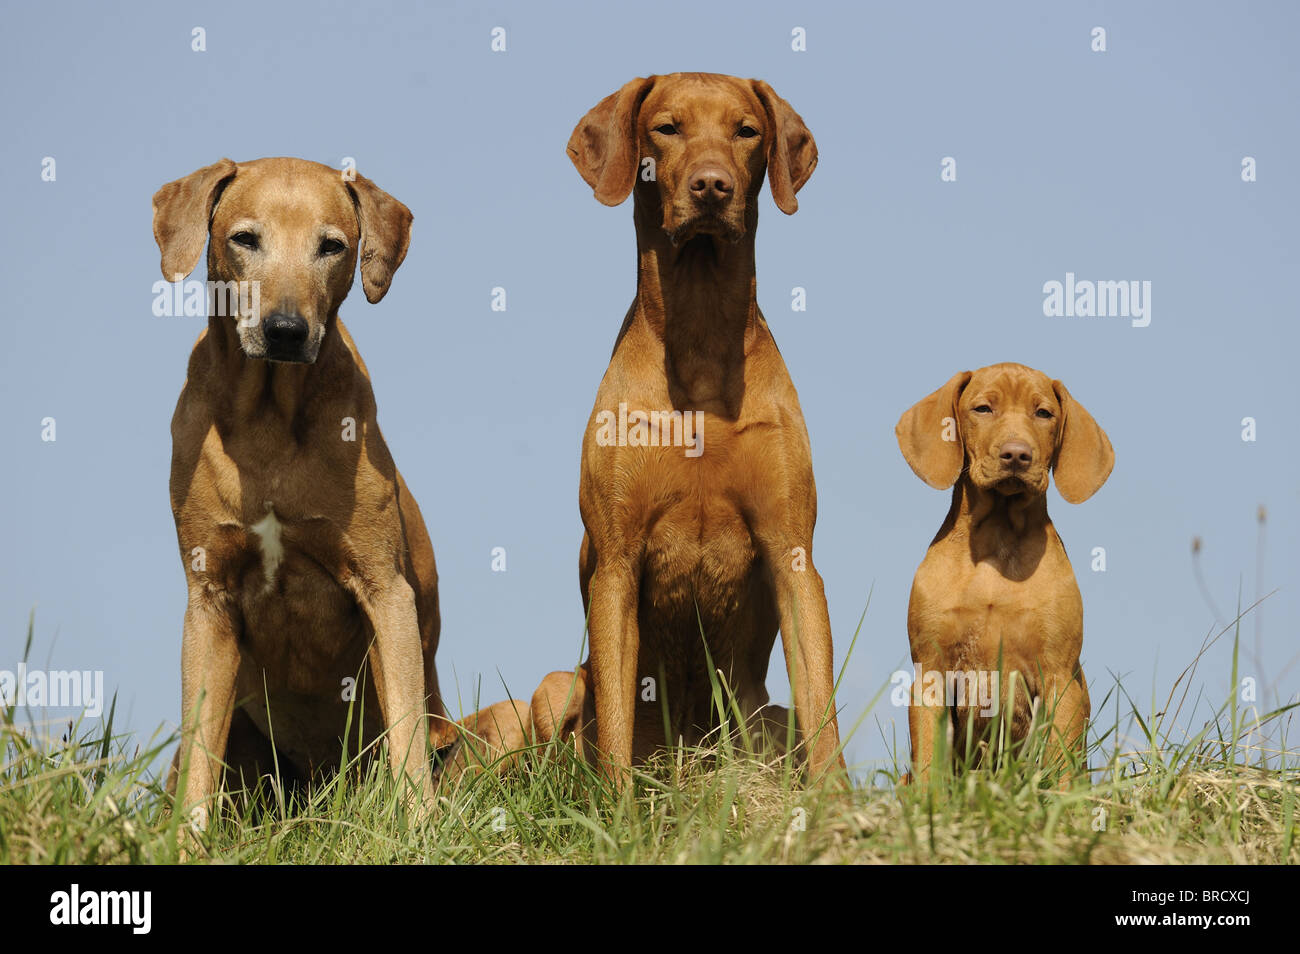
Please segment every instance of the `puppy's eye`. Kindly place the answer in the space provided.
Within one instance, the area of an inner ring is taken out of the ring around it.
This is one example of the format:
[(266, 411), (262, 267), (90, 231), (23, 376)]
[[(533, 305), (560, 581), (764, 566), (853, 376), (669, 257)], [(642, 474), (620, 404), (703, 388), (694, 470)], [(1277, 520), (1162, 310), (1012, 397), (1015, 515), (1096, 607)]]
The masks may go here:
[(742, 125), (737, 135), (742, 138), (753, 138), (759, 136), (759, 131), (748, 125)]
[(230, 236), (230, 241), (242, 247), (252, 250), (256, 250), (261, 246), (258, 238), (253, 232), (243, 231)]
[(678, 134), (675, 125), (668, 123), (654, 128), (654, 131), (663, 135), (670, 136)]
[(329, 238), (322, 240), (317, 253), (322, 257), (335, 255), (344, 251), (346, 247), (343, 243), (337, 240)]
[(1052, 419), (1054, 416), (1051, 411), (1045, 408), (1041, 408), (1036, 411), (1036, 417), (1043, 419)]
[(973, 409), (975, 413), (983, 414), (992, 413), (992, 409), (988, 404), (984, 404), (974, 407)]

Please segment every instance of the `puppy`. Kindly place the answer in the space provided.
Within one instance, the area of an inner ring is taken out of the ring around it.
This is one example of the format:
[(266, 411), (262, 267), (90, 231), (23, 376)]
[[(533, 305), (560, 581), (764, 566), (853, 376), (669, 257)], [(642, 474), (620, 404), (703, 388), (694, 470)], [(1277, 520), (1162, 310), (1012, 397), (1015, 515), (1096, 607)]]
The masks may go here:
[[(909, 602), (908, 629), (912, 660), (932, 688), (942, 679), (943, 694), (915, 688), (909, 718), (914, 778), (925, 782), (936, 758), (940, 717), (947, 709), (955, 763), (967, 739), (983, 739), (1000, 705), (1014, 741), (1025, 740), (1033, 723), (1050, 723), (1047, 752), (1059, 766), (1083, 768), (1090, 702), (1080, 661), (1084, 607), (1065, 549), (1046, 511), (1049, 470), (1063, 499), (1080, 504), (1099, 490), (1111, 471), (1115, 456), (1106, 434), (1060, 382), (1024, 365), (1006, 363), (958, 374), (902, 415), (895, 432), (904, 457), (918, 477), (935, 489), (953, 488), (952, 507), (916, 573)], [(980, 685), (993, 687), (993, 700), (978, 698)]]

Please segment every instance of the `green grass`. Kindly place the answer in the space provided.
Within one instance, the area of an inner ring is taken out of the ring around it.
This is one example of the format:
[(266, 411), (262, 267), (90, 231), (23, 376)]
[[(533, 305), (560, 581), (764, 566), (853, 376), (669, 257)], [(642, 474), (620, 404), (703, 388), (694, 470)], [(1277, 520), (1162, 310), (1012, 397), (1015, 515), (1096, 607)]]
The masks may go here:
[[(1300, 861), (1296, 819), (1300, 790), (1300, 755), (1285, 742), (1293, 706), (1258, 715), (1233, 697), (1207, 713), (1194, 730), (1179, 725), (1195, 661), (1174, 686), (1165, 705), (1141, 711), (1118, 682), (1094, 707), (1088, 758), (1092, 778), (1065, 792), (1039, 763), (1037, 746), (995, 750), (976, 767), (941, 777), (928, 789), (896, 785), (906, 757), (906, 742), (891, 766), (848, 788), (810, 784), (784, 759), (747, 750), (722, 738), (709, 749), (673, 750), (636, 772), (633, 784), (619, 794), (566, 746), (527, 751), (507, 776), (483, 771), (442, 786), (434, 815), (416, 824), (403, 810), (401, 784), (391, 779), (378, 758), (365, 773), (355, 766), (293, 804), (271, 795), (263, 804), (228, 804), (199, 838), (188, 859), (193, 862), (372, 864), (415, 863), (1292, 863)], [(55, 742), (40, 741), (40, 725), (20, 726), (10, 708), (0, 722), (0, 863), (173, 863), (179, 860), (177, 826), (157, 768), (174, 737), (138, 742), (113, 732), (114, 710), (93, 730), (70, 723)], [(904, 710), (888, 708), (885, 716), (904, 720)], [(1236, 686), (1236, 644), (1231, 671)]]

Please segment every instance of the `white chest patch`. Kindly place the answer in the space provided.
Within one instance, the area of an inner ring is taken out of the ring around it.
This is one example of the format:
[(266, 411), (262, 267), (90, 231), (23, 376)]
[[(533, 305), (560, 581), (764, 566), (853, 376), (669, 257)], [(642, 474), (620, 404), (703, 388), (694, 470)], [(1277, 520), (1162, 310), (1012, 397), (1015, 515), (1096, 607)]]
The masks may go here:
[(268, 588), (273, 584), (277, 570), (283, 560), (284, 552), (281, 536), (282, 526), (277, 519), (273, 510), (268, 506), (267, 515), (260, 521), (248, 528), (260, 538), (265, 579)]

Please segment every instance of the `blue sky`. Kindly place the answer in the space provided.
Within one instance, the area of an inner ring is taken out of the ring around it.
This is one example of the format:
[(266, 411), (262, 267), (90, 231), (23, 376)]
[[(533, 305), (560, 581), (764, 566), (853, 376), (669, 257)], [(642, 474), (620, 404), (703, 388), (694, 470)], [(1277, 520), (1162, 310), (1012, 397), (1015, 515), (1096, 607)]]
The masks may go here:
[[(438, 671), (452, 706), (531, 692), (544, 673), (578, 661), (583, 622), (577, 581), (580, 437), (635, 282), (631, 207), (601, 207), (565, 157), (566, 138), (585, 111), (632, 76), (686, 69), (764, 78), (804, 116), (822, 158), (790, 218), (763, 196), (757, 246), (759, 299), (799, 392), (811, 439), (820, 505), (814, 557), (825, 580), (839, 663), (872, 595), (838, 698), (847, 728), (907, 658), (905, 615), (910, 582), (949, 500), (918, 481), (901, 457), (891, 431), (901, 412), (960, 370), (1012, 359), (1059, 377), (1107, 431), (1117, 452), (1113, 477), (1091, 501), (1071, 507), (1053, 491), (1049, 508), (1074, 563), (1085, 603), (1084, 665), (1096, 704), (1119, 674), (1140, 703), (1163, 697), (1216, 621), (1194, 578), (1190, 540), (1202, 538), (1201, 571), (1221, 617), (1259, 592), (1277, 591), (1244, 626), (1242, 672), (1258, 680), (1261, 705), (1296, 696), (1300, 517), (1295, 386), (1300, 81), (1293, 49), (1300, 17), (1294, 4), (801, 4), (716, 0), (705, 23), (693, 3), (248, 3), (6, 4), (0, 70), (4, 77), (0, 257), (5, 294), (0, 423), (0, 669), (15, 668), (35, 608), (33, 664), (104, 671), (129, 728), (146, 735), (178, 719), (183, 578), (168, 501), (169, 421), (201, 319), (152, 316), (159, 257), (150, 229), (150, 197), (159, 186), (214, 161), (290, 154), (338, 166), (345, 158), (415, 212), (412, 249), (382, 304), (366, 304), (358, 283), (341, 311), (371, 371), (384, 435), (425, 515), (440, 566), (443, 625)], [(1151, 281), (1151, 322), (1044, 316), (1044, 283), (1076, 279)], [(883, 702), (869, 714), (847, 752), (862, 768), (877, 764), (893, 738), (906, 750), (906, 713)], [(1230, 646), (1222, 642), (1203, 659), (1195, 686), (1217, 702), (1230, 693)], [(778, 651), (769, 682), (776, 700), (788, 693)], [(807, 289), (807, 312), (790, 310), (792, 288)], [(1107, 571), (1090, 571), (1092, 548), (1105, 547)], [(942, 158), (956, 159), (957, 181), (940, 181)], [(507, 572), (492, 572), (492, 548), (506, 548)], [(506, 52), (491, 52), (491, 29), (506, 29)], [(490, 309), (494, 286), (507, 289), (507, 311)], [(1095, 26), (1106, 28), (1107, 52), (1091, 50)], [(1241, 181), (1246, 156), (1257, 160), (1257, 182)], [(191, 50), (192, 28), (205, 28), (206, 52)], [(43, 418), (55, 417), (57, 441), (41, 440)], [(793, 28), (805, 28), (807, 51), (791, 50)], [(1244, 417), (1256, 419), (1256, 441), (1241, 440)], [(42, 181), (43, 158), (56, 159), (56, 181)], [(1269, 513), (1262, 544), (1255, 512)]]

